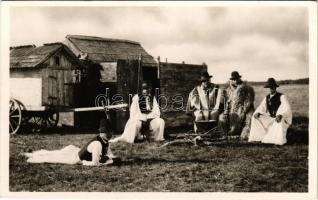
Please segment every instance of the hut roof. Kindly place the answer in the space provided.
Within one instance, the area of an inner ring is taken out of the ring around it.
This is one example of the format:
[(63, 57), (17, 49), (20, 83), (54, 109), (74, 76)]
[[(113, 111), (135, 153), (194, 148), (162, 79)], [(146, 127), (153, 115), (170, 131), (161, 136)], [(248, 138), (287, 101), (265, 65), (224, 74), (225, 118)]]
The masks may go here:
[(76, 56), (68, 49), (68, 47), (61, 43), (52, 43), (48, 44), (44, 44), (43, 46), (36, 47), (35, 45), (30, 45), (14, 47), (10, 47), (10, 68), (31, 68), (39, 66), (41, 64), (46, 61), (49, 57), (53, 55), (58, 51), (62, 49), (66, 50), (75, 61), (77, 60)]
[(73, 52), (82, 59), (88, 59), (99, 63), (104, 62), (115, 62), (120, 59), (123, 60), (130, 59), (135, 60), (139, 59), (140, 55), (142, 56), (143, 63), (154, 65), (157, 63), (152, 56), (146, 52), (144, 48), (137, 42), (127, 40), (117, 39), (113, 39), (97, 37), (76, 35), (66, 35), (66, 43)]

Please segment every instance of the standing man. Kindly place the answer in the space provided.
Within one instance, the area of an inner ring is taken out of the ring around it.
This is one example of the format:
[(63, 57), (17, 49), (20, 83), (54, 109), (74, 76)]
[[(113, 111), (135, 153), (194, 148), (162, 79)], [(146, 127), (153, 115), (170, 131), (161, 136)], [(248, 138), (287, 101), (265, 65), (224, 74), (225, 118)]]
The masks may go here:
[[(189, 113), (193, 113), (196, 121), (219, 120), (220, 115), (224, 109), (224, 99), (223, 90), (218, 87), (218, 86), (214, 84), (209, 80), (213, 77), (207, 72), (202, 72), (200, 80), (201, 83), (192, 90), (189, 95), (186, 112)], [(194, 123), (194, 131), (197, 131), (196, 123)]]
[(288, 127), (292, 124), (292, 113), (290, 105), (285, 95), (276, 91), (277, 87), (279, 87), (274, 78), (269, 78), (266, 83), (265, 88), (269, 88), (270, 92), (263, 100), (260, 105), (256, 110), (253, 116), (252, 120), (249, 142), (257, 141), (261, 141), (263, 143), (270, 143), (279, 145), (283, 145), (287, 142), (286, 135)]
[(125, 126), (124, 131), (122, 135), (109, 141), (113, 143), (120, 141), (130, 143), (134, 143), (135, 139), (143, 139), (143, 136), (148, 135), (156, 141), (164, 141), (164, 130), (165, 124), (164, 120), (160, 116), (160, 109), (157, 101), (155, 96), (151, 96), (151, 88), (148, 83), (144, 82), (142, 85), (142, 94), (133, 96), (132, 103), (130, 109), (130, 117)]
[(228, 114), (229, 135), (240, 135), (241, 139), (244, 140), (248, 139), (249, 135), (250, 129), (251, 118), (254, 111), (254, 98), (255, 96), (254, 89), (245, 82), (241, 81), (241, 75), (236, 71), (232, 71), (230, 79), (230, 86), (227, 92), (228, 94), (228, 98), (227, 109), (226, 114)]

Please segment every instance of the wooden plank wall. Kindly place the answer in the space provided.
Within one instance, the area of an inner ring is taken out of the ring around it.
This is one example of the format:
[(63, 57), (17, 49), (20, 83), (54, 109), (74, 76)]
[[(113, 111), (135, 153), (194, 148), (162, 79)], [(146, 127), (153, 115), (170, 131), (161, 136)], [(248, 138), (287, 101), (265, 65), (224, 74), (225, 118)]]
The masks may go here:
[[(129, 94), (135, 95), (137, 92), (138, 68), (139, 64), (137, 60), (118, 60), (117, 65), (117, 81), (116, 88), (117, 94), (122, 95), (124, 98), (125, 103), (129, 103)], [(115, 128), (118, 132), (122, 132), (127, 121), (129, 117), (129, 113), (128, 109), (125, 111), (121, 111), (119, 110), (115, 111), (114, 121), (116, 122)], [(140, 79), (142, 78), (141, 73), (142, 70), (140, 68)], [(141, 79), (140, 82), (142, 81)]]
[[(203, 71), (207, 71), (207, 65), (196, 65), (186, 64), (168, 63), (162, 62), (159, 67), (160, 73), (160, 94), (165, 95), (168, 100), (166, 109), (164, 109), (162, 115), (166, 122), (166, 127), (171, 127), (184, 126), (192, 124), (192, 119), (185, 114), (185, 110), (176, 110), (177, 107), (181, 106), (185, 107), (187, 103), (189, 93), (195, 86), (199, 84), (200, 76)], [(173, 97), (176, 97), (177, 94), (179, 97), (174, 99), (183, 99), (183, 101), (173, 105)]]
[[(137, 92), (138, 69), (138, 61), (136, 60), (118, 60), (117, 65), (117, 93), (124, 96), (126, 101), (127, 103), (128, 101), (128, 94), (136, 94)], [(142, 79), (141, 71), (142, 71), (140, 68), (140, 79)], [(142, 82), (142, 80), (139, 81)]]

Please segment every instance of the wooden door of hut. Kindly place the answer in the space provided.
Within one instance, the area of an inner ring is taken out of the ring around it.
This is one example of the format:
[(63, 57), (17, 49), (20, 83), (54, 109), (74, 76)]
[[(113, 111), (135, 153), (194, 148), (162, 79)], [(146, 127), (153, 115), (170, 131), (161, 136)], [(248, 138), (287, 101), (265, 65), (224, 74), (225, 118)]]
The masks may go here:
[(43, 87), (48, 88), (44, 91), (47, 91), (47, 101), (49, 105), (51, 105), (61, 107), (68, 107), (73, 105), (73, 93), (72, 80), (70, 80), (72, 77), (72, 71), (70, 70), (59, 68), (47, 68), (47, 85)]

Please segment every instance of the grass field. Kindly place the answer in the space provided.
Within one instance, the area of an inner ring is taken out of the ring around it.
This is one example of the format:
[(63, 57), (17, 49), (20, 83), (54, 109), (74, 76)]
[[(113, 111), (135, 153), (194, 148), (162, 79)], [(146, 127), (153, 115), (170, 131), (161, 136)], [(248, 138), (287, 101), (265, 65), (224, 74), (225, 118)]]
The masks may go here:
[[(182, 145), (159, 148), (162, 143), (137, 143), (132, 146), (121, 144), (114, 144), (114, 153), (122, 158), (123, 162), (121, 166), (111, 166), (89, 167), (78, 165), (40, 164), (29, 164), (20, 153), (40, 149), (58, 149), (70, 144), (81, 146), (94, 135), (81, 133), (64, 134), (66, 133), (16, 135), (10, 138), (10, 163), (9, 180), (10, 191), (110, 191), (123, 192), (127, 191), (188, 192), (225, 192), (229, 191), (238, 192), (308, 192), (308, 85), (290, 85), (278, 88), (289, 97), (294, 114), (294, 123), (290, 128), (288, 134), (288, 144), (280, 146), (257, 144), (250, 144), (243, 142), (233, 142), (228, 145), (224, 144), (205, 146)], [(256, 95), (256, 107), (267, 92), (264, 88), (255, 87)], [(167, 133), (172, 132), (167, 129)], [(174, 129), (174, 133), (179, 131)]]

